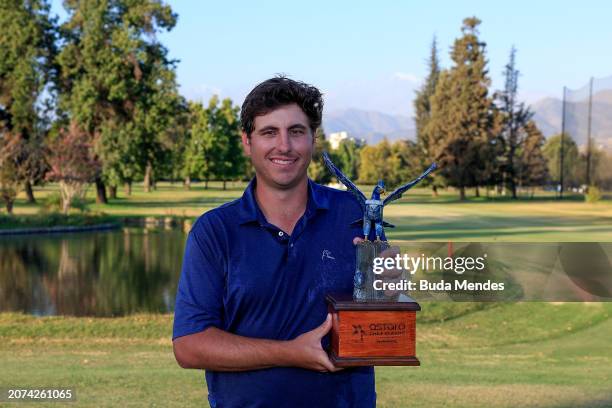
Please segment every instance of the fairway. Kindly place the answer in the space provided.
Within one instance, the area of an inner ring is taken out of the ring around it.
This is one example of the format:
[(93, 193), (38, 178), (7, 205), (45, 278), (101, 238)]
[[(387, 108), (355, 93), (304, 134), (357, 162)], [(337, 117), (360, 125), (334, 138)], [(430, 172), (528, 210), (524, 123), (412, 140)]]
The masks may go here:
[[(423, 311), (418, 314), (417, 354), (422, 363), (421, 367), (380, 367), (376, 370), (379, 407), (607, 407), (612, 406), (612, 361), (612, 303), (507, 303), (489, 304), (422, 302)], [(20, 386), (70, 386), (75, 388), (79, 406), (193, 406), (206, 404), (206, 390), (203, 371), (180, 369), (174, 360), (171, 342), (172, 315), (138, 315), (111, 319), (58, 317), (40, 318), (15, 314), (0, 314), (0, 384)], [(388, 232), (389, 240), (400, 243), (410, 241), (612, 241), (612, 203), (608, 200), (589, 205), (576, 197), (560, 202), (549, 196), (513, 201), (503, 198), (488, 201), (482, 198), (459, 202), (454, 191), (444, 192), (434, 198), (429, 190), (416, 189), (385, 209), (386, 219), (400, 227)], [(187, 192), (179, 184), (159, 183), (157, 191), (146, 193), (137, 185), (132, 196), (111, 200), (108, 205), (95, 205), (90, 189), (90, 210), (118, 217), (195, 217), (242, 194), (245, 183), (230, 184), (226, 192), (216, 182), (206, 191), (200, 183)], [(17, 215), (37, 214), (41, 206), (27, 204), (21, 196), (15, 210)], [(39, 201), (56, 189), (52, 184), (35, 191)]]
[[(417, 353), (422, 363), (421, 367), (384, 367), (376, 369), (378, 402), (381, 407), (442, 407), (451, 405), (461, 407), (609, 407), (612, 403), (612, 354), (609, 347), (612, 334), (612, 304), (573, 304), (519, 303), (498, 305), (474, 311), (444, 322), (419, 320)], [(171, 341), (171, 315), (143, 315), (111, 319), (63, 318), (36, 318), (3, 313), (0, 317), (0, 358), (3, 368), (0, 372), (0, 383), (21, 386), (62, 385), (75, 387), (79, 406), (194, 406), (204, 404), (206, 392), (203, 371), (180, 369), (173, 359)], [(424, 303), (424, 310), (438, 309), (442, 304)], [(451, 303), (450, 308), (464, 306)]]

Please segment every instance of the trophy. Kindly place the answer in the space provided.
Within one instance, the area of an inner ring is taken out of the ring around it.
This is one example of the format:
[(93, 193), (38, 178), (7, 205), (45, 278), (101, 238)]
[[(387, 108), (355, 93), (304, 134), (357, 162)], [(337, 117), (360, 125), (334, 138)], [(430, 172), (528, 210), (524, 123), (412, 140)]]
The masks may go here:
[[(332, 328), (329, 355), (332, 362), (339, 367), (380, 365), (407, 366), (419, 366), (420, 362), (416, 356), (416, 312), (420, 310), (419, 304), (410, 297), (393, 291), (375, 290), (374, 282), (377, 277), (373, 270), (374, 259), (378, 257), (386, 258), (394, 255), (393, 249), (384, 238), (384, 227), (395, 227), (383, 220), (383, 207), (397, 199), (437, 168), (435, 163), (416, 179), (396, 189), (383, 201), (380, 196), (385, 194), (384, 183), (381, 179), (374, 188), (369, 200), (333, 163), (325, 151), (323, 157), (326, 166), (358, 201), (363, 211), (363, 217), (353, 222), (363, 225), (363, 241), (357, 244), (355, 269), (353, 294), (327, 294), (328, 311), (332, 314)], [(387, 278), (397, 279), (401, 272), (387, 271)], [(376, 239), (372, 242), (368, 238), (374, 225)]]

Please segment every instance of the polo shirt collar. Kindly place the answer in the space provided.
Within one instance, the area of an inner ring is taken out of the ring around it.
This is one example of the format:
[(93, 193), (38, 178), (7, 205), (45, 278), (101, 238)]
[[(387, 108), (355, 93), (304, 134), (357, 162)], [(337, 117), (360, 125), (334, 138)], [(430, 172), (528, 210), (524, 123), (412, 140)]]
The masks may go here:
[[(239, 223), (243, 224), (251, 222), (258, 222), (262, 224), (266, 221), (264, 216), (256, 201), (255, 194), (256, 176), (250, 182), (244, 192), (240, 200)], [(329, 209), (329, 199), (324, 188), (310, 179), (308, 179), (308, 199), (306, 211), (306, 215), (310, 217), (319, 210), (325, 210)]]

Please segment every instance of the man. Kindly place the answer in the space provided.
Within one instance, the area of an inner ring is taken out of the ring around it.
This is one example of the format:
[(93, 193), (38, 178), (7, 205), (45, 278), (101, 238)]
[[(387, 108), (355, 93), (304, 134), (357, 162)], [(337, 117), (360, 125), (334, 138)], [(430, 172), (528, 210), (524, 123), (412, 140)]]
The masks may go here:
[(250, 92), (243, 103), (241, 117), (243, 147), (253, 164), (256, 174), (241, 198), (206, 213), (197, 220), (188, 237), (176, 302), (173, 339), (175, 357), (181, 367), (205, 369), (211, 407), (375, 407), (374, 373), (372, 366), (340, 370), (331, 363), (324, 348), (329, 344), (328, 334), (331, 324), (324, 297), (329, 292), (351, 292), (355, 265), (353, 238), (360, 235), (360, 226), (349, 224), (362, 216), (358, 203), (349, 193), (321, 186), (308, 179), (307, 170), (314, 150), (316, 129), (321, 125), (323, 102), (320, 92), (314, 87), (281, 76), (261, 83)]

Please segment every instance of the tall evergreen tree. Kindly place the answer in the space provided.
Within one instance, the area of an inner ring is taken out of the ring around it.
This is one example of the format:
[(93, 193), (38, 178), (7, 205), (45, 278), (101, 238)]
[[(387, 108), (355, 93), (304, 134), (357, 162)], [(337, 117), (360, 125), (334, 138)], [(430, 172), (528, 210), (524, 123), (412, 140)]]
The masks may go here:
[(437, 48), (437, 39), (434, 37), (431, 45), (430, 56), (427, 62), (429, 70), (428, 76), (420, 89), (416, 92), (416, 96), (414, 101), (416, 136), (418, 145), (427, 159), (431, 159), (429, 148), (429, 142), (426, 131), (426, 127), (431, 116), (431, 103), (430, 99), (434, 95), (439, 78), (441, 69), (440, 67)]
[[(501, 178), (501, 182), (507, 186), (510, 190), (513, 198), (517, 199), (517, 185), (519, 182), (519, 168), (523, 171), (527, 170), (524, 164), (520, 162), (521, 158), (520, 151), (528, 136), (527, 127), (533, 115), (529, 108), (522, 102), (518, 102), (518, 78), (520, 73), (516, 67), (516, 49), (512, 47), (508, 64), (505, 67), (503, 74), (505, 78), (505, 84), (504, 89), (495, 95), (503, 126), (501, 142), (503, 147), (503, 154), (499, 161), (500, 166), (499, 170)], [(529, 125), (533, 128), (534, 124)]]
[(477, 28), (480, 23), (479, 19), (472, 17), (464, 19), (462, 30), (463, 36), (457, 39), (452, 47), (451, 58), (454, 64), (449, 70), (441, 73), (435, 92), (431, 100), (431, 118), (426, 126), (425, 132), (430, 135), (430, 146), (432, 157), (440, 164), (441, 172), (449, 185), (458, 187), (462, 201), (466, 197), (465, 192), (466, 187), (477, 186), (488, 181), (493, 170), (497, 148), (494, 137), (498, 132), (499, 120), (495, 114), (492, 101), (488, 94), (490, 83), (486, 66), (485, 51), (486, 44), (479, 39)]
[(527, 186), (531, 187), (544, 184), (548, 179), (549, 176), (546, 158), (544, 157), (543, 148), (546, 141), (543, 134), (538, 128), (534, 121), (530, 119), (524, 127), (525, 137), (523, 142), (518, 150), (518, 155), (519, 159), (516, 167), (517, 179), (520, 186)]
[[(419, 168), (429, 164), (435, 159), (432, 155), (430, 144), (432, 139), (426, 130), (431, 116), (431, 99), (435, 92), (441, 71), (438, 54), (437, 43), (436, 37), (434, 36), (431, 46), (429, 58), (427, 62), (429, 72), (422, 87), (418, 90), (414, 101), (417, 148), (416, 153), (420, 159)], [(433, 174), (424, 180), (422, 186), (431, 185), (434, 193), (437, 194), (437, 189), (442, 183), (438, 174)]]

